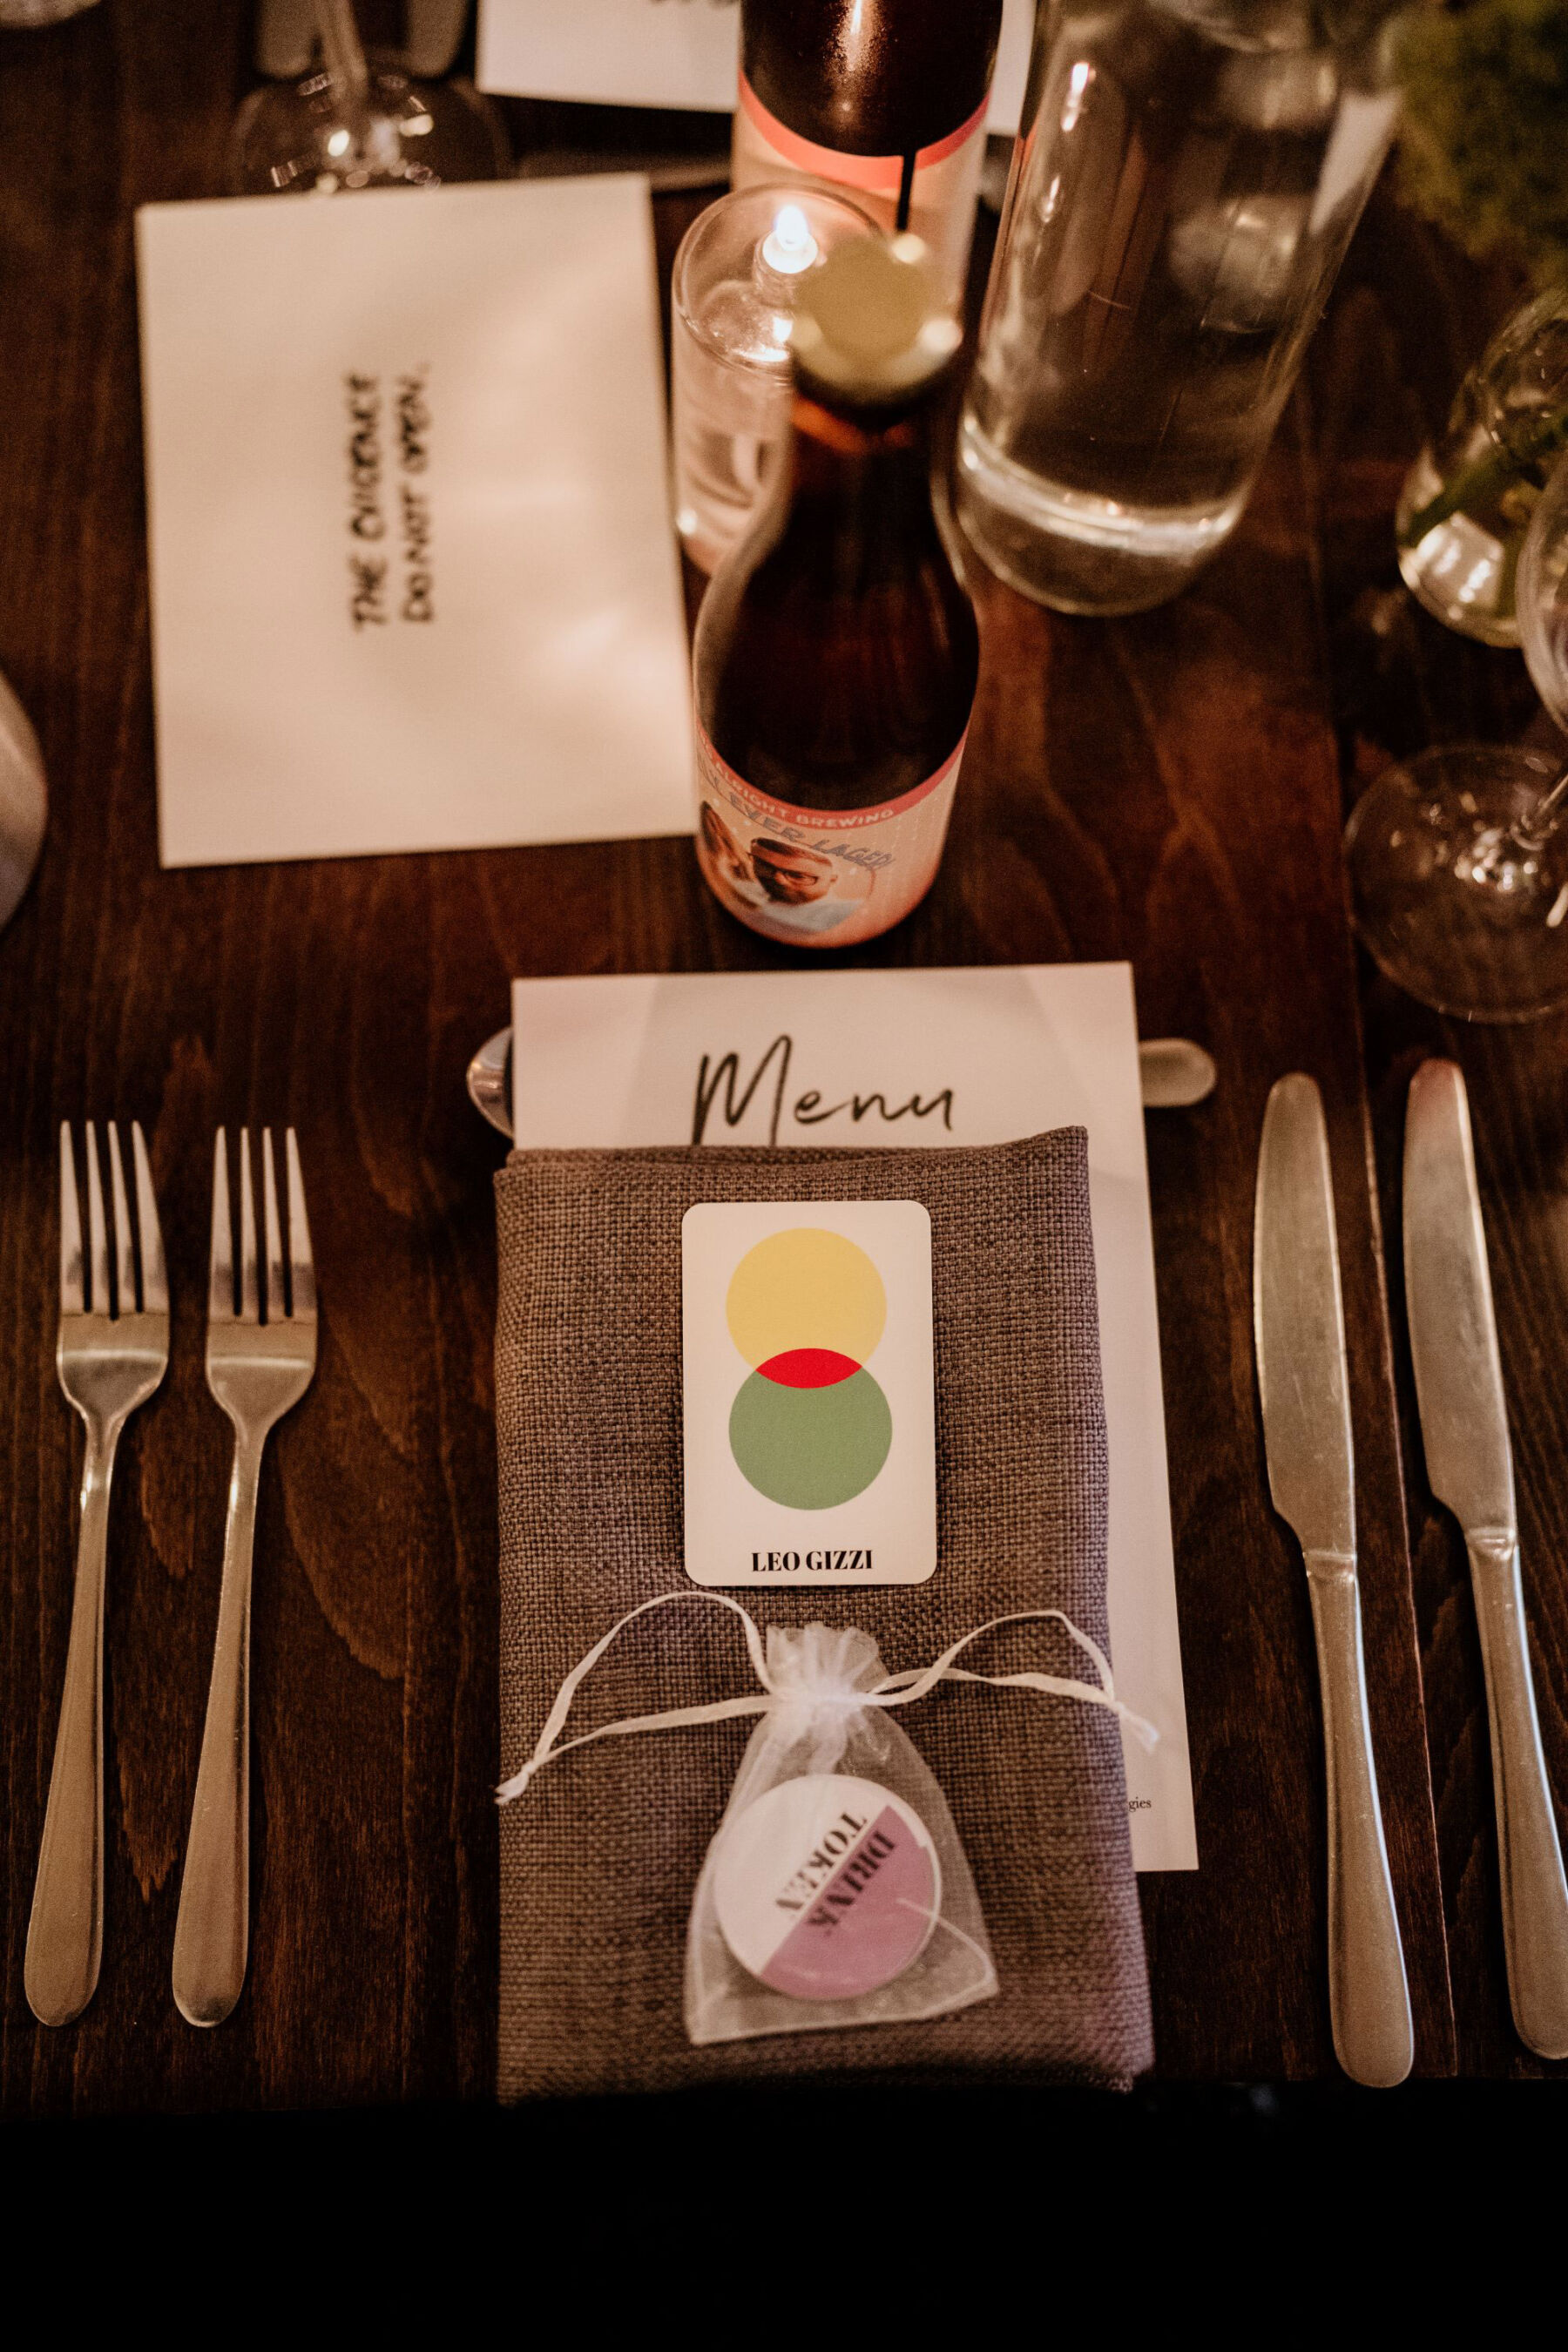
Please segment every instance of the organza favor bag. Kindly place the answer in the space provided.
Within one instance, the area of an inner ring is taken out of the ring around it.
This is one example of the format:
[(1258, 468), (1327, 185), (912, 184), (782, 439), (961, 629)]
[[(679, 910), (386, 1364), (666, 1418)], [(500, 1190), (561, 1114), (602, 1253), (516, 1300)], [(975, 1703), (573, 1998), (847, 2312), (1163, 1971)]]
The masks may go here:
[[(890, 1715), (949, 1681), (1068, 1700), (1113, 1715), (1147, 1748), (1159, 1734), (1116, 1695), (1106, 1654), (1059, 1610), (1015, 1612), (968, 1629), (927, 1664), (887, 1674), (874, 1640), (859, 1628), (772, 1624), (765, 1630), (730, 1594), (688, 1590), (652, 1597), (620, 1617), (561, 1682), (531, 1755), (496, 1792), (502, 1805), (521, 1798), (540, 1772), (564, 1755), (602, 1740), (759, 1716), (722, 1819), (698, 1874), (687, 1937), (682, 2022), (691, 2045), (872, 2024), (904, 2024), (949, 2015), (997, 1993), (997, 1975), (970, 1868), (939, 1782)], [(708, 1605), (740, 1619), (761, 1696), (742, 1693), (620, 1717), (563, 1738), (578, 1689), (628, 1625), (653, 1611)], [(990, 1675), (957, 1664), (959, 1655), (1002, 1626), (1054, 1619), (1094, 1667), (1095, 1682), (1029, 1669)]]
[(767, 1626), (766, 1669), (775, 1698), (752, 1734), (695, 1891), (686, 1948), (684, 2016), (692, 2044), (935, 2017), (994, 1996), (998, 1981), (973, 1877), (941, 1786), (896, 1719), (866, 1698), (889, 1680), (874, 1641), (859, 1628)]

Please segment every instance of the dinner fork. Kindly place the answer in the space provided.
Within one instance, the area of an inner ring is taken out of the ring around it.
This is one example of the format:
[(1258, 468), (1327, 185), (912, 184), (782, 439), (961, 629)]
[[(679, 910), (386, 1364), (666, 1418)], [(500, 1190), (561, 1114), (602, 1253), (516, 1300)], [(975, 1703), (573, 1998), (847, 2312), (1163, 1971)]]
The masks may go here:
[(87, 1123), (88, 1247), (85, 1253), (70, 1127), (60, 1127), (60, 1312), (56, 1361), (61, 1389), (86, 1425), (76, 1574), (65, 1680), (25, 1958), (25, 1988), (31, 2011), (46, 2025), (66, 2024), (81, 2013), (96, 1988), (101, 1958), (103, 1900), (103, 1620), (110, 1489), (119, 1436), (130, 1414), (156, 1391), (169, 1360), (169, 1304), (164, 1254), (142, 1128), (132, 1126), (132, 1171), (141, 1242), (139, 1276), (121, 1143), (114, 1121), (106, 1128), (113, 1215), (113, 1281), (95, 1127)]
[(304, 1395), (315, 1369), (317, 1310), (315, 1278), (295, 1132), (287, 1129), (288, 1259), (285, 1263), (270, 1130), (262, 1137), (263, 1252), (258, 1259), (248, 1133), (239, 1133), (239, 1284), (237, 1300), (226, 1133), (220, 1129), (216, 1146), (205, 1370), (209, 1389), (233, 1424), (235, 1437), (216, 1650), (176, 1927), (172, 1978), (176, 2006), (190, 2024), (215, 2026), (232, 2011), (244, 1984), (248, 1949), (249, 1688), (250, 1598), (257, 1493), (263, 1449), (271, 1428)]

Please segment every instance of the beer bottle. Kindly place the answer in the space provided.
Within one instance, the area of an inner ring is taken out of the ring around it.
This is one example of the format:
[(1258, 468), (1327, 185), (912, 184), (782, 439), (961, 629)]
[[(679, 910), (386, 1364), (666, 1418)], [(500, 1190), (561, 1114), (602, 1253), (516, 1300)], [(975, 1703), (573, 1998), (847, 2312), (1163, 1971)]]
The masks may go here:
[(795, 387), (790, 436), (757, 522), (719, 567), (700, 611), (694, 648), (699, 860), (708, 883), (729, 911), (766, 938), (810, 948), (842, 948), (877, 937), (909, 912), (928, 890), (940, 860), (976, 686), (976, 622), (932, 511), (928, 418), (935, 389), (962, 337), (919, 238), (848, 241), (805, 280), (791, 331)]
[(960, 299), (972, 236), (989, 92), (1000, 26), (1003, 0), (742, 0), (742, 59), (732, 150), (732, 184), (736, 189), (796, 173), (842, 184), (894, 232), (913, 229), (931, 247), (949, 299)]

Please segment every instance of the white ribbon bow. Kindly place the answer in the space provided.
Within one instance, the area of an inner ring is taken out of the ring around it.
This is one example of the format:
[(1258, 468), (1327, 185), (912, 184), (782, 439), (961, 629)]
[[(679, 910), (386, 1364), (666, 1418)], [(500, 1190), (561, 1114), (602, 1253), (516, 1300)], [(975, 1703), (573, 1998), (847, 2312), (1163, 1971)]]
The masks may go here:
[[(891, 1675), (870, 1690), (780, 1688), (768, 1673), (760, 1628), (745, 1608), (723, 1593), (694, 1591), (663, 1594), (631, 1610), (589, 1651), (562, 1683), (531, 1759), (498, 1789), (498, 1801), (505, 1805), (521, 1794), (539, 1769), (571, 1749), (601, 1738), (763, 1714), (776, 1706), (837, 1705), (847, 1707), (891, 1707), (916, 1702), (944, 1679), (1016, 1688), (1069, 1698), (1103, 1707), (1120, 1718), (1146, 1749), (1152, 1749), (1160, 1736), (1157, 1728), (1116, 1697), (1110, 1662), (1098, 1645), (1058, 1609), (1035, 1610), (997, 1617), (961, 1636), (929, 1666)], [(764, 1696), (740, 1696), (621, 1719), (564, 1741), (558, 1740), (580, 1684), (627, 1624), (647, 1612), (671, 1603), (694, 1601), (720, 1604), (742, 1621), (752, 1664)], [(959, 1668), (953, 1662), (963, 1649), (990, 1631), (1005, 1624), (1043, 1620), (1057, 1621), (1095, 1665), (1099, 1685), (1033, 1672), (987, 1675)]]

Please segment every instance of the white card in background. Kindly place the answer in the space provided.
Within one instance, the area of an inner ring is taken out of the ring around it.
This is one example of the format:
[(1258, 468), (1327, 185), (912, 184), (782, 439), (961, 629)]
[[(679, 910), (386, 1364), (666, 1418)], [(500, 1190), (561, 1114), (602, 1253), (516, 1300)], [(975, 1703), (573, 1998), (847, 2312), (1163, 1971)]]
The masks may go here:
[(931, 1214), (920, 1202), (701, 1202), (687, 1211), (682, 1225), (685, 1566), (700, 1585), (889, 1585), (926, 1581), (937, 1565)]
[[(731, 110), (735, 102), (739, 39), (739, 0), (479, 0), (478, 86), (488, 91), (561, 100), (678, 109)], [(1016, 130), (1034, 22), (1035, 0), (1005, 0), (988, 128), (1008, 134)]]
[(476, 79), (483, 91), (598, 103), (729, 111), (735, 104), (739, 45), (739, 0), (480, 0)]
[(647, 181), (630, 174), (310, 201), (262, 198), (146, 206), (137, 219), (153, 597), (161, 857), (176, 866), (635, 836), (686, 831), (691, 824), (689, 678), (678, 565), (668, 515), (658, 296)]
[(1126, 964), (520, 980), (512, 991), (514, 1134), (521, 1147), (632, 1148), (707, 1141), (756, 1144), (994, 1144), (1073, 1123), (1087, 1128), (1110, 1454), (1109, 1618), (1119, 1692), (1163, 1733), (1152, 1754), (1124, 1741), (1134, 1864), (1142, 1870), (1197, 1867), (1176, 1607), (1151, 1226), (1131, 974)]

